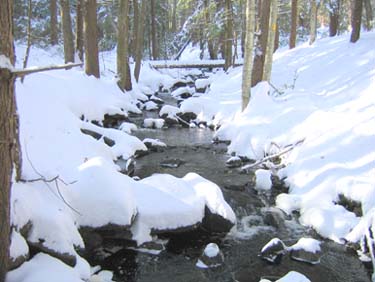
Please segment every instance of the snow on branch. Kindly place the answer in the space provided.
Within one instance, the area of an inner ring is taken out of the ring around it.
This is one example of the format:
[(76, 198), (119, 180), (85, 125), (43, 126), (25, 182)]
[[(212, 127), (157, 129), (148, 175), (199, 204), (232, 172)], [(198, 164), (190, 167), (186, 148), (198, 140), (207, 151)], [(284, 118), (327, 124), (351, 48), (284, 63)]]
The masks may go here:
[(63, 69), (68, 69), (79, 66), (83, 66), (83, 63), (67, 63), (69, 64), (58, 65), (54, 65), (42, 67), (31, 68), (18, 70), (18, 69), (12, 71), (12, 73), (16, 75), (18, 77), (22, 77), (30, 74), (47, 71)]

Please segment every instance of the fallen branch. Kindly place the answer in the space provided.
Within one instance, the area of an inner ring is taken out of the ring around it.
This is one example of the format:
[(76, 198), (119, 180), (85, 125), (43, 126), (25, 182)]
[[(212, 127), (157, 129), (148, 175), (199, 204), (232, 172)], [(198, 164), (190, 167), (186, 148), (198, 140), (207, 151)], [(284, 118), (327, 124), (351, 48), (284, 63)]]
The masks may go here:
[(79, 66), (83, 66), (83, 63), (67, 63), (69, 64), (59, 65), (50, 66), (34, 68), (16, 70), (10, 71), (17, 77), (23, 77), (30, 74), (41, 72), (49, 71), (53, 70), (66, 69), (66, 70), (71, 68)]
[(285, 146), (284, 149), (279, 152), (272, 155), (269, 155), (259, 160), (254, 163), (250, 164), (247, 165), (242, 167), (241, 170), (246, 171), (247, 171), (262, 164), (272, 160), (272, 159), (280, 157), (283, 155), (284, 155), (291, 151), (297, 146), (303, 143), (305, 139), (302, 139), (296, 142), (296, 143)]

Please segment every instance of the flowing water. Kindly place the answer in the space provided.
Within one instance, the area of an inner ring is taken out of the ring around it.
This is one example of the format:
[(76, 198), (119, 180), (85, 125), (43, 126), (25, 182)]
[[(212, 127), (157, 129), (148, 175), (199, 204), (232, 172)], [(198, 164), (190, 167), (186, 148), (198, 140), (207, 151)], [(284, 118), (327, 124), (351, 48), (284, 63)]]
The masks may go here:
[[(136, 166), (135, 175), (143, 178), (156, 173), (168, 173), (180, 178), (189, 172), (195, 172), (215, 183), (222, 189), (225, 198), (236, 214), (238, 223), (225, 238), (217, 238), (191, 232), (170, 235), (169, 241), (164, 251), (157, 255), (126, 249), (120, 249), (102, 263), (102, 268), (114, 270), (116, 281), (154, 282), (172, 281), (176, 282), (225, 281), (258, 282), (263, 277), (270, 277), (271, 282), (292, 270), (297, 271), (305, 275), (313, 282), (364, 282), (370, 281), (367, 271), (356, 255), (344, 246), (329, 242), (324, 242), (321, 263), (314, 265), (291, 260), (287, 254), (278, 264), (269, 264), (258, 256), (261, 249), (271, 238), (278, 237), (288, 245), (295, 243), (300, 238), (305, 236), (318, 238), (314, 232), (299, 225), (294, 217), (286, 216), (276, 209), (271, 207), (274, 198), (273, 194), (259, 194), (254, 188), (254, 176), (250, 174), (241, 174), (238, 169), (232, 169), (225, 166), (225, 162), (230, 156), (226, 154), (226, 145), (212, 142), (213, 133), (210, 129), (192, 128), (177, 128), (166, 129), (140, 129), (133, 134), (141, 139), (148, 138), (158, 139), (166, 143), (168, 147), (162, 152), (151, 153), (136, 160)], [(195, 266), (197, 259), (208, 242), (214, 242), (218, 244), (225, 257), (224, 264), (216, 268), (208, 269), (201, 269)], [(181, 160), (182, 164), (176, 168), (163, 167), (159, 165), (164, 161), (172, 158)], [(145, 117), (157, 117), (157, 113), (145, 112), (143, 116), (135, 117), (131, 120), (140, 125)], [(161, 97), (170, 104), (176, 103), (165, 95)], [(270, 214), (276, 215), (276, 222), (269, 219)]]

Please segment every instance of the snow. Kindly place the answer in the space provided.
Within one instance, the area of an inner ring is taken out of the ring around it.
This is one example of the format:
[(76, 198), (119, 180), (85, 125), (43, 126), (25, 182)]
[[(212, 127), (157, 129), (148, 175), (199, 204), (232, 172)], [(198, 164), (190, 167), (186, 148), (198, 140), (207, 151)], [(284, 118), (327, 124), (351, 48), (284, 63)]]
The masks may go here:
[(172, 92), (171, 91), (171, 96), (175, 97), (176, 98), (180, 97), (183, 94), (188, 93), (192, 95), (195, 91), (194, 88), (190, 87), (182, 87), (178, 88)]
[(181, 112), (181, 110), (177, 107), (169, 105), (166, 105), (162, 107), (159, 113), (159, 116), (167, 115), (170, 118), (176, 117), (177, 114)]
[(151, 101), (147, 101), (144, 105), (144, 109), (148, 111), (156, 110), (158, 109), (158, 105), (155, 102)]
[(10, 255), (11, 260), (15, 260), (19, 257), (26, 257), (29, 253), (29, 248), (26, 241), (21, 234), (17, 231), (13, 229), (11, 235)]
[(310, 282), (310, 281), (307, 277), (302, 274), (295, 271), (291, 271), (281, 278), (275, 281), (278, 282)]
[(210, 243), (205, 247), (204, 252), (204, 253), (206, 256), (211, 258), (217, 256), (220, 252), (220, 250), (217, 244), (214, 243)]
[(146, 138), (141, 142), (145, 143), (149, 143), (153, 146), (155, 146), (166, 147), (167, 145), (163, 142), (158, 139)]
[(135, 223), (132, 228), (133, 238), (137, 240), (138, 245), (151, 239), (150, 230), (159, 230), (174, 229), (191, 226), (201, 222), (204, 216), (206, 205), (211, 212), (217, 214), (230, 221), (235, 223), (236, 219), (233, 211), (225, 201), (219, 187), (215, 184), (207, 180), (195, 173), (189, 173), (182, 178), (178, 178), (167, 174), (155, 174), (139, 181), (137, 187), (133, 190), (138, 206), (138, 215)]
[[(312, 45), (304, 44), (291, 50), (284, 48), (280, 49), (275, 53), (271, 80), (273, 87), (263, 82), (253, 88), (250, 102), (245, 111), (241, 113), (241, 89), (242, 67), (231, 69), (228, 73), (218, 71), (210, 77), (212, 81), (209, 92), (199, 97), (193, 97), (183, 101), (180, 109), (184, 112), (195, 112), (198, 116), (197, 120), (204, 120), (221, 126), (216, 135), (218, 139), (231, 141), (228, 153), (261, 160), (265, 155), (280, 152), (283, 148), (297, 143), (289, 154), (284, 154), (281, 158), (286, 167), (278, 172), (280, 177), (286, 177), (286, 184), (290, 187), (289, 194), (282, 194), (277, 197), (276, 205), (288, 213), (297, 210), (301, 212), (300, 222), (313, 228), (321, 235), (339, 242), (347, 236), (357, 239), (364, 234), (365, 227), (354, 227), (370, 224), (371, 220), (365, 222), (343, 207), (336, 205), (339, 193), (360, 202), (366, 215), (375, 205), (375, 181), (373, 177), (375, 156), (372, 144), (375, 133), (375, 120), (373, 116), (375, 109), (375, 97), (373, 93), (375, 82), (375, 51), (372, 47), (375, 43), (375, 32), (364, 32), (356, 44), (349, 43), (349, 35), (318, 40)], [(359, 234), (348, 236), (352, 230), (356, 230)]]
[(57, 282), (64, 282), (68, 281), (73, 282), (82, 282), (80, 275), (74, 268), (70, 267), (58, 260), (48, 255), (43, 253), (39, 253), (33, 257), (30, 261), (26, 262), (16, 269), (7, 273), (6, 282), (48, 282), (52, 281)]
[(207, 78), (209, 79), (204, 78), (206, 79), (198, 79), (195, 81), (195, 85), (196, 89), (203, 89), (209, 86), (211, 83), (212, 82), (211, 79)]
[(272, 185), (271, 176), (271, 171), (269, 170), (258, 169), (255, 173), (256, 177), (256, 183), (255, 188), (258, 190), (262, 190), (267, 191), (265, 190), (270, 190)]
[(312, 238), (301, 238), (296, 244), (292, 245), (289, 249), (294, 250), (304, 250), (308, 252), (315, 253), (320, 251), (321, 250), (320, 245), (320, 241), (317, 240)]
[(146, 118), (145, 120), (144, 118), (143, 126), (146, 128), (157, 128), (159, 129), (163, 127), (165, 122), (164, 119), (158, 119), (150, 118)]

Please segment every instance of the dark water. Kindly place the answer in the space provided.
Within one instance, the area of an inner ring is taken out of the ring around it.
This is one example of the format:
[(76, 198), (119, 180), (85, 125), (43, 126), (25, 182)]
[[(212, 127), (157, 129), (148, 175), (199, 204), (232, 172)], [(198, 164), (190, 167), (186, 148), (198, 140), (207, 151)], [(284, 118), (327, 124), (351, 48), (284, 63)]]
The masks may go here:
[[(272, 265), (260, 259), (258, 255), (262, 247), (272, 238), (278, 237), (290, 246), (303, 236), (316, 236), (313, 231), (300, 226), (293, 217), (283, 217), (282, 222), (276, 226), (271, 226), (265, 222), (265, 214), (271, 210), (272, 195), (260, 195), (253, 189), (254, 183), (254, 176), (250, 174), (242, 174), (236, 169), (230, 169), (225, 166), (225, 161), (230, 157), (226, 153), (226, 146), (222, 144), (212, 144), (213, 132), (208, 129), (171, 128), (171, 129), (141, 129), (133, 134), (141, 139), (146, 138), (159, 139), (169, 145), (164, 152), (156, 152), (137, 159), (135, 174), (141, 178), (147, 177), (155, 173), (168, 173), (180, 178), (189, 172), (195, 172), (219, 185), (226, 199), (237, 215), (238, 223), (225, 238), (210, 238), (202, 234), (189, 233), (172, 236), (164, 251), (156, 255), (125, 249), (116, 252), (102, 263), (103, 268), (114, 270), (116, 281), (153, 282), (172, 281), (176, 282), (225, 281), (258, 282), (263, 277), (280, 277), (293, 270), (302, 273), (314, 282), (366, 282), (370, 280), (366, 270), (355, 254), (347, 250), (344, 246), (329, 242), (323, 242), (323, 254), (320, 264), (312, 266), (305, 263), (292, 261), (287, 254), (278, 265)], [(204, 270), (195, 266), (197, 259), (208, 242), (216, 242), (224, 254), (225, 260), (224, 264), (218, 268)], [(171, 158), (181, 159), (184, 163), (177, 168), (162, 167), (160, 163)], [(157, 113), (146, 113), (141, 117), (134, 118), (135, 123), (141, 124), (145, 117), (157, 117)]]

